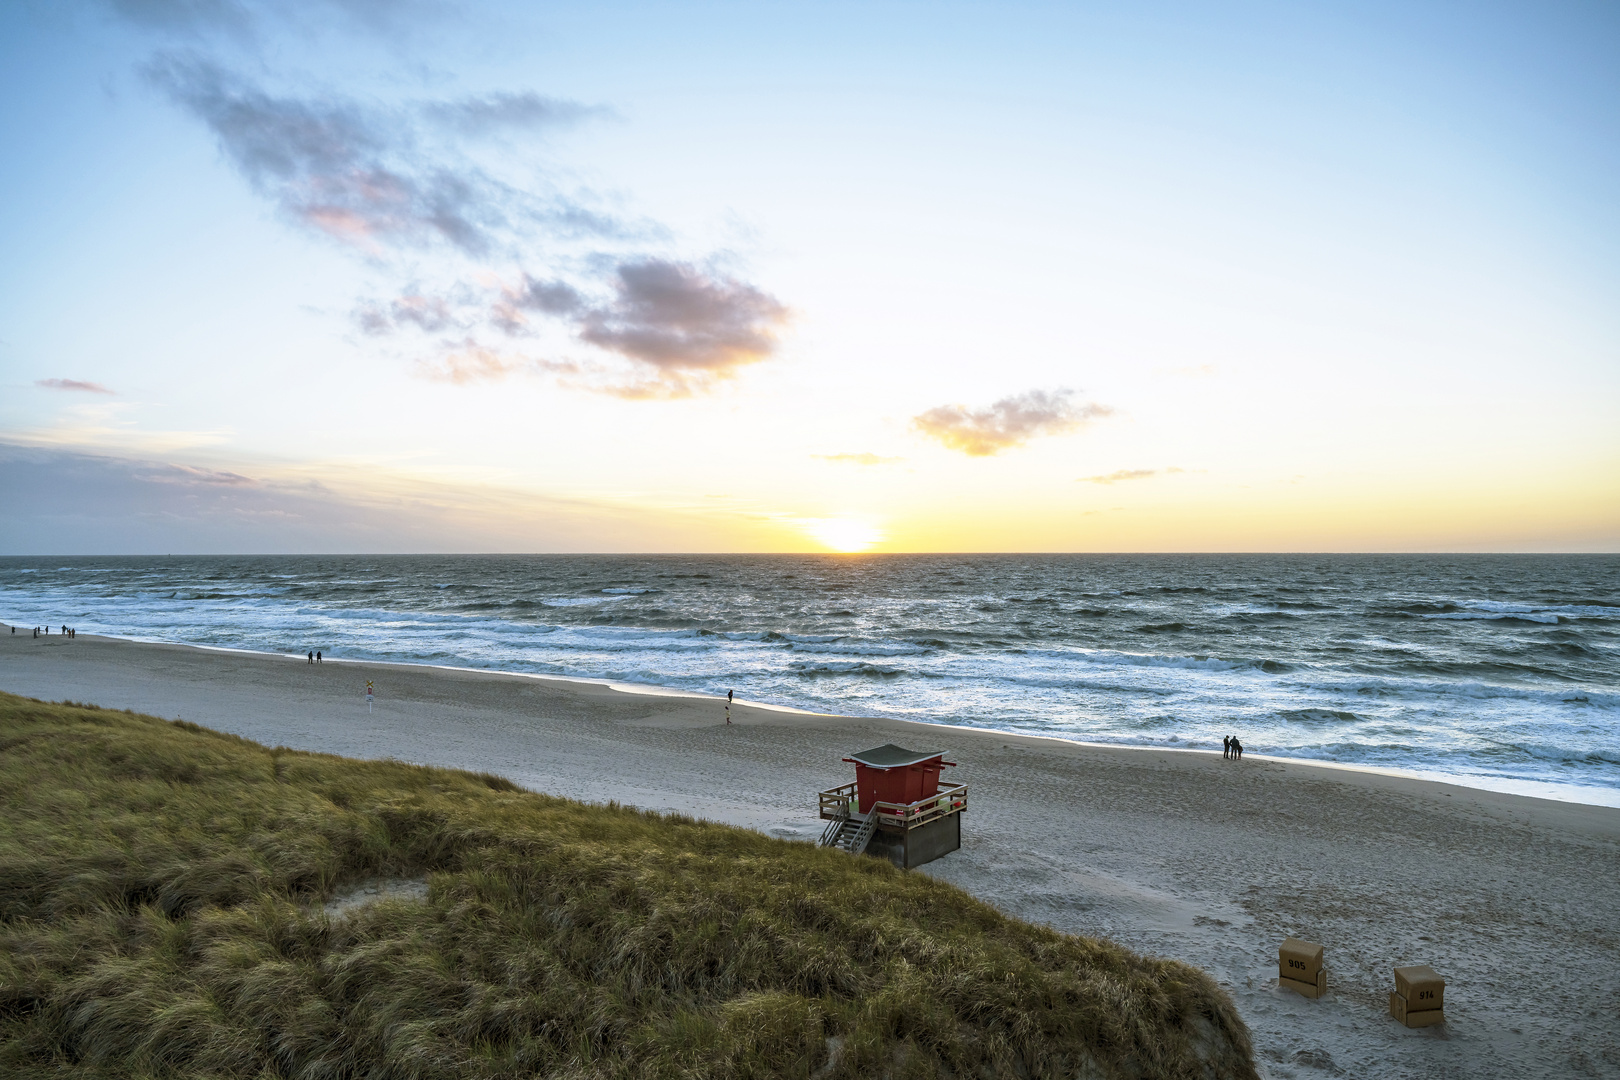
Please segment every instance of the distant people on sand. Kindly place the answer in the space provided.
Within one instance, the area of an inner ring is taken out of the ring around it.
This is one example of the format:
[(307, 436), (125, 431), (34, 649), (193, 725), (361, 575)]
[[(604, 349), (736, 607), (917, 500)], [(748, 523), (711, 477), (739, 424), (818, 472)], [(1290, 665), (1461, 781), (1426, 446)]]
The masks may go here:
[(1234, 734), (1223, 738), (1223, 758), (1231, 760), (1240, 760), (1242, 753), (1242, 744)]
[(1223, 758), (1231, 758), (1231, 748), (1232, 740), (1231, 736), (1223, 737)]
[(320, 665), (323, 662), (321, 650), (317, 650), (315, 654), (315, 662)]
[(307, 653), (307, 662), (310, 664), (314, 664), (315, 661), (313, 649)]
[(1241, 761), (1243, 747), (1239, 739), (1233, 735), (1231, 745), (1233, 758)]

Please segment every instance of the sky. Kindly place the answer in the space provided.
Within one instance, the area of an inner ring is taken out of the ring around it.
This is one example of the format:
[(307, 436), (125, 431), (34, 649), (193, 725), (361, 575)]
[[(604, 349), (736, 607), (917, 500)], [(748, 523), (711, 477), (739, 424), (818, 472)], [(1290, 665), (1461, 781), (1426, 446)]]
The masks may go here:
[(20, 0), (0, 13), (0, 554), (478, 551), (1620, 551), (1620, 7), (1606, 2), (1282, 4), (524, 3), (387, 0)]

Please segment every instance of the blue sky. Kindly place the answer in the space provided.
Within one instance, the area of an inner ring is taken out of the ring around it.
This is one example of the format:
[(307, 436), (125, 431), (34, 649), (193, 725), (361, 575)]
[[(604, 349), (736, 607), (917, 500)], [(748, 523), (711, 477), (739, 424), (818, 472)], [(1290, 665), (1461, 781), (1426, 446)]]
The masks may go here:
[(1620, 219), (1620, 9), (1600, 4), (1231, 5), (580, 5), (125, 0), (77, 5), (15, 4), (0, 14), (0, 490), (9, 506), (0, 551), (561, 550), (1613, 550), (1620, 546)]

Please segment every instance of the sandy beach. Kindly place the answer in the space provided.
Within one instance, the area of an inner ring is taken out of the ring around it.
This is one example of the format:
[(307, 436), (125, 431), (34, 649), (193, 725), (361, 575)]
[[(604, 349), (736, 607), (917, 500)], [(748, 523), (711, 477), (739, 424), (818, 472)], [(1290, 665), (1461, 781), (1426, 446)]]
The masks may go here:
[[(490, 771), (554, 795), (688, 813), (807, 841), (819, 834), (814, 793), (851, 777), (846, 753), (884, 742), (946, 752), (972, 791), (961, 850), (923, 869), (1018, 917), (1202, 966), (1230, 992), (1254, 1034), (1258, 1064), (1270, 1077), (1620, 1077), (1620, 811), (1299, 763), (1093, 746), (893, 721), (795, 713), (736, 704), (726, 727), (722, 700), (633, 692), (594, 684), (424, 667), (288, 658), (81, 637), (0, 633), (0, 689), (49, 700), (74, 700), (192, 721), (272, 745)], [(1408, 1031), (1386, 1015), (1393, 966), (1428, 963), (1448, 979), (1445, 1026)], [(1287, 935), (1324, 943), (1330, 993), (1314, 1003), (1277, 988), (1276, 946)], [(378, 687), (370, 712), (362, 693), (367, 679)]]

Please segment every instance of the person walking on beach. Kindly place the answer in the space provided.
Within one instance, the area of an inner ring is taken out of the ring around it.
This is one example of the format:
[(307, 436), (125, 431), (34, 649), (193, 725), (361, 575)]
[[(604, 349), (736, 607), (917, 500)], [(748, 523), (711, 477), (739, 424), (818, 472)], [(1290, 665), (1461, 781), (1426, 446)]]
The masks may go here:
[(317, 650), (315, 656), (315, 662), (320, 665), (323, 661), (321, 650)]
[(1233, 755), (1236, 760), (1241, 760), (1243, 748), (1241, 742), (1234, 735), (1232, 742)]
[(314, 653), (312, 649), (307, 655), (307, 662), (312, 665), (315, 661), (314, 660)]
[(1230, 758), (1232, 741), (1230, 736), (1223, 737), (1223, 758)]

